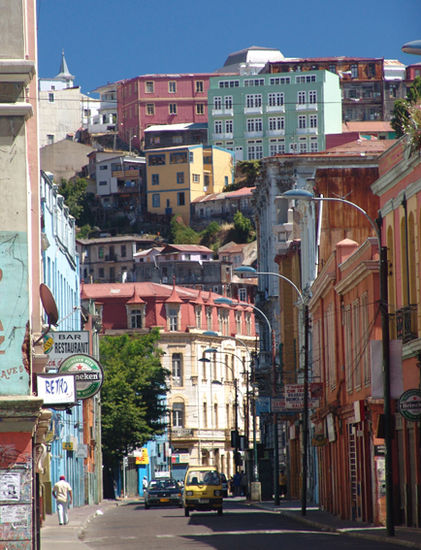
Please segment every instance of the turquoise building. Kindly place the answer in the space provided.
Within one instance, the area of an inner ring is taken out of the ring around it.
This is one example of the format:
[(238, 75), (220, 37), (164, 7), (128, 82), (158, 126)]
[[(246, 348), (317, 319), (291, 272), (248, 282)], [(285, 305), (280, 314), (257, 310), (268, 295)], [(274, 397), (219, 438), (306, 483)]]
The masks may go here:
[(256, 160), (277, 154), (292, 153), (292, 154), (323, 151), (326, 143), (325, 134), (342, 133), (342, 101), (338, 75), (324, 70), (315, 70), (306, 72), (294, 72), (275, 74), (241, 75), (231, 76), (223, 75), (210, 78), (210, 86), (208, 92), (208, 140), (210, 144), (234, 151), (236, 161), (245, 160)]

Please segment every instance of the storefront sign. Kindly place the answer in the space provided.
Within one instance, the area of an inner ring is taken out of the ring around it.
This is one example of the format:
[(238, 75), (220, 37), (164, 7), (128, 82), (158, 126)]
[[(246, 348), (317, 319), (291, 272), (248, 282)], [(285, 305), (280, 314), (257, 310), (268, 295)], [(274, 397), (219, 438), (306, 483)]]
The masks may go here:
[(99, 362), (89, 355), (78, 354), (69, 357), (62, 362), (59, 370), (60, 374), (69, 373), (74, 374), (76, 382), (76, 393), (77, 399), (85, 400), (91, 397), (98, 393), (102, 385), (103, 379), (103, 371)]
[(76, 354), (89, 354), (89, 331), (51, 331), (44, 339), (44, 352), (48, 357), (46, 368), (46, 370), (58, 370), (64, 360), (69, 357)]
[(269, 397), (258, 397), (255, 402), (256, 416), (259, 416), (266, 413), (270, 413), (271, 411), (270, 406), (271, 408), (271, 398)]
[(44, 404), (54, 409), (54, 406), (73, 405), (77, 402), (76, 394), (75, 377), (73, 374), (54, 374), (52, 375), (42, 374), (37, 376), (37, 384), (38, 396), (44, 400)]
[[(290, 384), (285, 386), (285, 409), (300, 411), (304, 409), (304, 384)], [(313, 408), (318, 407), (320, 398), (323, 390), (323, 385), (320, 383), (311, 382), (308, 387), (308, 404), (309, 408)]]
[(399, 401), (399, 410), (402, 416), (406, 419), (412, 421), (419, 421), (421, 418), (421, 391), (417, 389), (411, 389), (406, 391), (400, 396)]

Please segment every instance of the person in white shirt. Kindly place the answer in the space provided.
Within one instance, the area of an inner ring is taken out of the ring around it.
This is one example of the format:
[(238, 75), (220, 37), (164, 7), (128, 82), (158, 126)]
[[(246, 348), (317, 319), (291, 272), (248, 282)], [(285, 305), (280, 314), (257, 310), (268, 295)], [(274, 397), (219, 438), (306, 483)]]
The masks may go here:
[(72, 489), (69, 483), (65, 480), (65, 476), (61, 475), (59, 481), (55, 484), (53, 488), (52, 493), (57, 502), (57, 508), (59, 523), (61, 525), (67, 524), (69, 522), (68, 513), (68, 507), (69, 503), (72, 503)]

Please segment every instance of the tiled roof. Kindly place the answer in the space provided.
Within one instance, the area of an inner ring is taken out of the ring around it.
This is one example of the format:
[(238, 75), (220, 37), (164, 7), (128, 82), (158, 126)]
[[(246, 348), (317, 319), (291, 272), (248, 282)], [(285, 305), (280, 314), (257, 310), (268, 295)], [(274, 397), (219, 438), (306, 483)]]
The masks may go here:
[(369, 132), (393, 132), (390, 122), (384, 121), (350, 121), (342, 124), (342, 130), (344, 133), (353, 132), (362, 132), (360, 133)]
[(244, 187), (234, 191), (228, 192), (215, 193), (201, 196), (194, 199), (191, 203), (201, 203), (214, 200), (220, 200), (232, 198), (251, 196), (256, 187)]

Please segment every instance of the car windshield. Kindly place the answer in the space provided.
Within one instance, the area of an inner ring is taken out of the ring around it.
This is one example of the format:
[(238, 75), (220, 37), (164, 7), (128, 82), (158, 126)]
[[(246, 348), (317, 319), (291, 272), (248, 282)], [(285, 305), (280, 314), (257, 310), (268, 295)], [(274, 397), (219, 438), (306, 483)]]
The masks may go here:
[(174, 480), (168, 479), (166, 480), (151, 480), (148, 488), (153, 490), (166, 489), (177, 489), (178, 487), (178, 483)]
[(220, 482), (220, 477), (217, 471), (201, 470), (195, 470), (190, 472), (189, 473), (186, 482), (187, 485), (197, 485), (201, 484), (214, 485), (220, 485), (221, 481)]

